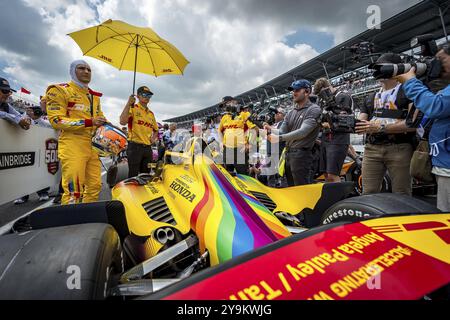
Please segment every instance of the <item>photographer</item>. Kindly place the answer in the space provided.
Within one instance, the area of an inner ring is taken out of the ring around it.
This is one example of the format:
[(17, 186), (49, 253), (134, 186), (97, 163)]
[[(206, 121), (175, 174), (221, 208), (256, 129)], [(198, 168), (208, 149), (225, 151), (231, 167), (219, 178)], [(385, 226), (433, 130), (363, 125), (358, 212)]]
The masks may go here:
[[(413, 154), (414, 128), (408, 128), (405, 121), (408, 111), (412, 105), (411, 101), (406, 97), (402, 85), (396, 80), (379, 78), (382, 88), (374, 95), (369, 96), (362, 107), (359, 119), (362, 121), (356, 124), (356, 134), (367, 134), (363, 161), (362, 174), (363, 194), (370, 194), (380, 192), (384, 175), (387, 169), (392, 182), (392, 192), (409, 195), (412, 193), (412, 185), (410, 173), (410, 162)], [(387, 53), (380, 56), (375, 64), (398, 64), (403, 62), (398, 54)]]
[(341, 170), (345, 160), (350, 142), (350, 134), (349, 130), (342, 130), (334, 129), (332, 119), (341, 115), (352, 115), (352, 111), (353, 103), (351, 95), (343, 91), (339, 91), (332, 86), (326, 78), (319, 78), (314, 85), (314, 92), (320, 97), (323, 104), (321, 107), (328, 111), (331, 115), (326, 122), (322, 121), (323, 130), (321, 138), (320, 159), (320, 166), (319, 171), (325, 175), (326, 182), (341, 182), (340, 176)]
[(294, 81), (288, 90), (293, 91), (293, 100), (296, 105), (286, 116), (284, 121), (279, 131), (272, 130), (272, 134), (268, 136), (268, 140), (272, 143), (285, 142), (287, 147), (286, 166), (286, 174), (289, 186), (294, 186), (303, 185), (311, 183), (310, 169), (313, 161), (312, 149), (320, 129), (320, 122), (321, 110), (319, 106), (311, 102), (309, 97), (312, 92), (312, 87), (309, 81), (303, 79)]
[(224, 97), (221, 105), (225, 108), (226, 113), (222, 118), (219, 125), (219, 132), (222, 136), (223, 148), (223, 159), (226, 169), (231, 172), (235, 170), (240, 174), (248, 174), (248, 156), (249, 144), (247, 130), (252, 130), (257, 126), (241, 115), (237, 115), (237, 101), (230, 96)]
[[(414, 67), (407, 73), (396, 77), (397, 80), (403, 83), (405, 93), (407, 97), (413, 101), (416, 108), (423, 112), (428, 117), (434, 120), (429, 137), (429, 141), (431, 148), (432, 160), (433, 168), (432, 172), (436, 175), (438, 185), (437, 206), (442, 211), (450, 211), (450, 85), (440, 91), (436, 94), (432, 93), (421, 81), (416, 78)], [(440, 47), (435, 57), (441, 62), (441, 74), (440, 79), (450, 81), (450, 42), (448, 42)]]

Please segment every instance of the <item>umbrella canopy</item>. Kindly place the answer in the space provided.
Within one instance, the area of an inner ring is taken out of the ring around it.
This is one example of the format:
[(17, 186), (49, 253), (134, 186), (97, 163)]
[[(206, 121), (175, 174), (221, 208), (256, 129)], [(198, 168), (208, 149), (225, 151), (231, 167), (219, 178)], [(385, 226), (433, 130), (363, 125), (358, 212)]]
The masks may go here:
[(111, 65), (121, 70), (125, 70), (134, 71), (133, 92), (135, 91), (135, 84), (136, 72), (157, 76), (175, 74), (183, 74), (185, 67), (189, 62), (178, 49), (167, 41), (158, 36), (152, 29), (133, 26), (124, 22), (117, 20), (109, 20), (99, 25), (68, 34), (78, 45), (81, 49), (84, 55), (98, 59)]

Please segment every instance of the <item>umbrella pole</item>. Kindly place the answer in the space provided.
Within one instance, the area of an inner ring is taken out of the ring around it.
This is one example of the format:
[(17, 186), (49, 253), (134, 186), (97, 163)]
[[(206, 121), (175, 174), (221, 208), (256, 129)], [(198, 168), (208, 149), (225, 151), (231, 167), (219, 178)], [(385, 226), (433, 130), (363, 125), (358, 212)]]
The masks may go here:
[(135, 46), (135, 61), (134, 72), (133, 89), (133, 95), (135, 92), (135, 88), (136, 76), (137, 60), (138, 47), (139, 47), (138, 43), (139, 39), (138, 40), (139, 35), (138, 34)]

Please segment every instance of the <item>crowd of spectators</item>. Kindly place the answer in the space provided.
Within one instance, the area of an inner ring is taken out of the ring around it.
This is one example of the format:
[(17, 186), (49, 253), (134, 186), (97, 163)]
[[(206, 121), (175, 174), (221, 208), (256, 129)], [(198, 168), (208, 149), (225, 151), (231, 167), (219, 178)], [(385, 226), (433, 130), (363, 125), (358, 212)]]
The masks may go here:
[[(131, 96), (120, 118), (121, 125), (128, 124), (129, 134), (128, 162), (130, 166), (130, 176), (145, 172), (149, 162), (160, 160), (166, 150), (183, 150), (191, 135), (200, 136), (218, 153), (222, 154), (222, 163), (231, 173), (252, 175), (256, 177), (266, 176), (265, 183), (276, 180), (279, 187), (282, 175), (290, 186), (312, 183), (313, 150), (319, 140), (325, 162), (320, 167), (329, 182), (340, 182), (339, 176), (347, 151), (351, 146), (348, 132), (341, 135), (329, 120), (323, 121), (328, 105), (318, 105), (325, 95), (332, 99), (326, 101), (338, 106), (338, 113), (334, 109), (335, 116), (352, 115), (360, 119), (356, 126), (356, 133), (365, 136), (365, 149), (362, 167), (364, 194), (380, 192), (383, 177), (387, 170), (392, 180), (393, 192), (411, 195), (411, 178), (409, 174), (409, 164), (418, 136), (415, 128), (406, 126), (405, 115), (415, 106), (434, 122), (429, 137), (432, 150), (433, 172), (437, 178), (438, 188), (438, 207), (443, 210), (450, 210), (448, 199), (450, 198), (449, 127), (450, 110), (447, 87), (437, 93), (429, 91), (415, 76), (413, 71), (392, 79), (377, 80), (365, 71), (354, 72), (330, 81), (326, 79), (318, 79), (315, 85), (304, 79), (295, 80), (288, 89), (289, 94), (269, 101), (267, 105), (239, 105), (237, 100), (230, 96), (224, 97), (220, 105), (220, 112), (202, 119), (202, 124), (190, 122), (191, 130), (179, 130), (188, 127), (187, 123), (178, 125), (174, 123), (160, 126), (147, 106), (153, 94), (147, 87), (141, 87), (138, 92), (139, 103)], [(0, 79), (2, 83), (1, 117), (27, 129), (32, 125), (46, 125), (45, 112), (38, 116), (33, 110), (40, 107), (19, 99), (10, 99), (12, 90), (5, 79)], [(448, 81), (450, 77), (450, 55), (447, 44), (442, 46), (436, 57), (440, 60), (443, 68), (442, 78)], [(379, 63), (402, 63), (401, 57), (393, 53), (380, 56)], [(363, 105), (356, 105), (352, 98), (359, 95), (364, 97)], [(275, 123), (267, 123), (271, 111), (275, 116)], [(156, 149), (158, 157), (149, 154)], [(141, 118), (142, 114), (148, 114), (148, 118)], [(418, 139), (429, 138), (421, 134)], [(270, 105), (270, 111), (263, 110)], [(334, 157), (339, 153), (339, 161)], [(275, 149), (276, 159), (272, 157)]]

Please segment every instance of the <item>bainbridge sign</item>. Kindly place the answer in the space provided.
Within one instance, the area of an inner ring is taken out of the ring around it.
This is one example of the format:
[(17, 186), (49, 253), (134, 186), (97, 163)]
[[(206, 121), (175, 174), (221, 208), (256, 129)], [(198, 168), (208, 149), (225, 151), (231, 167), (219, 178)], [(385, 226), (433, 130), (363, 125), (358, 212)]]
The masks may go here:
[(35, 162), (35, 152), (18, 152), (14, 153), (0, 153), (0, 170), (3, 170), (24, 167), (33, 166)]
[(13, 125), (0, 119), (0, 135), (2, 139), (0, 146), (0, 205), (10, 202), (23, 196), (32, 194), (39, 190), (49, 187), (51, 188), (50, 192), (57, 191), (60, 180), (61, 172), (57, 153), (58, 149), (57, 132), (51, 128), (41, 127), (37, 125), (31, 126), (29, 130), (23, 130), (19, 126)]

